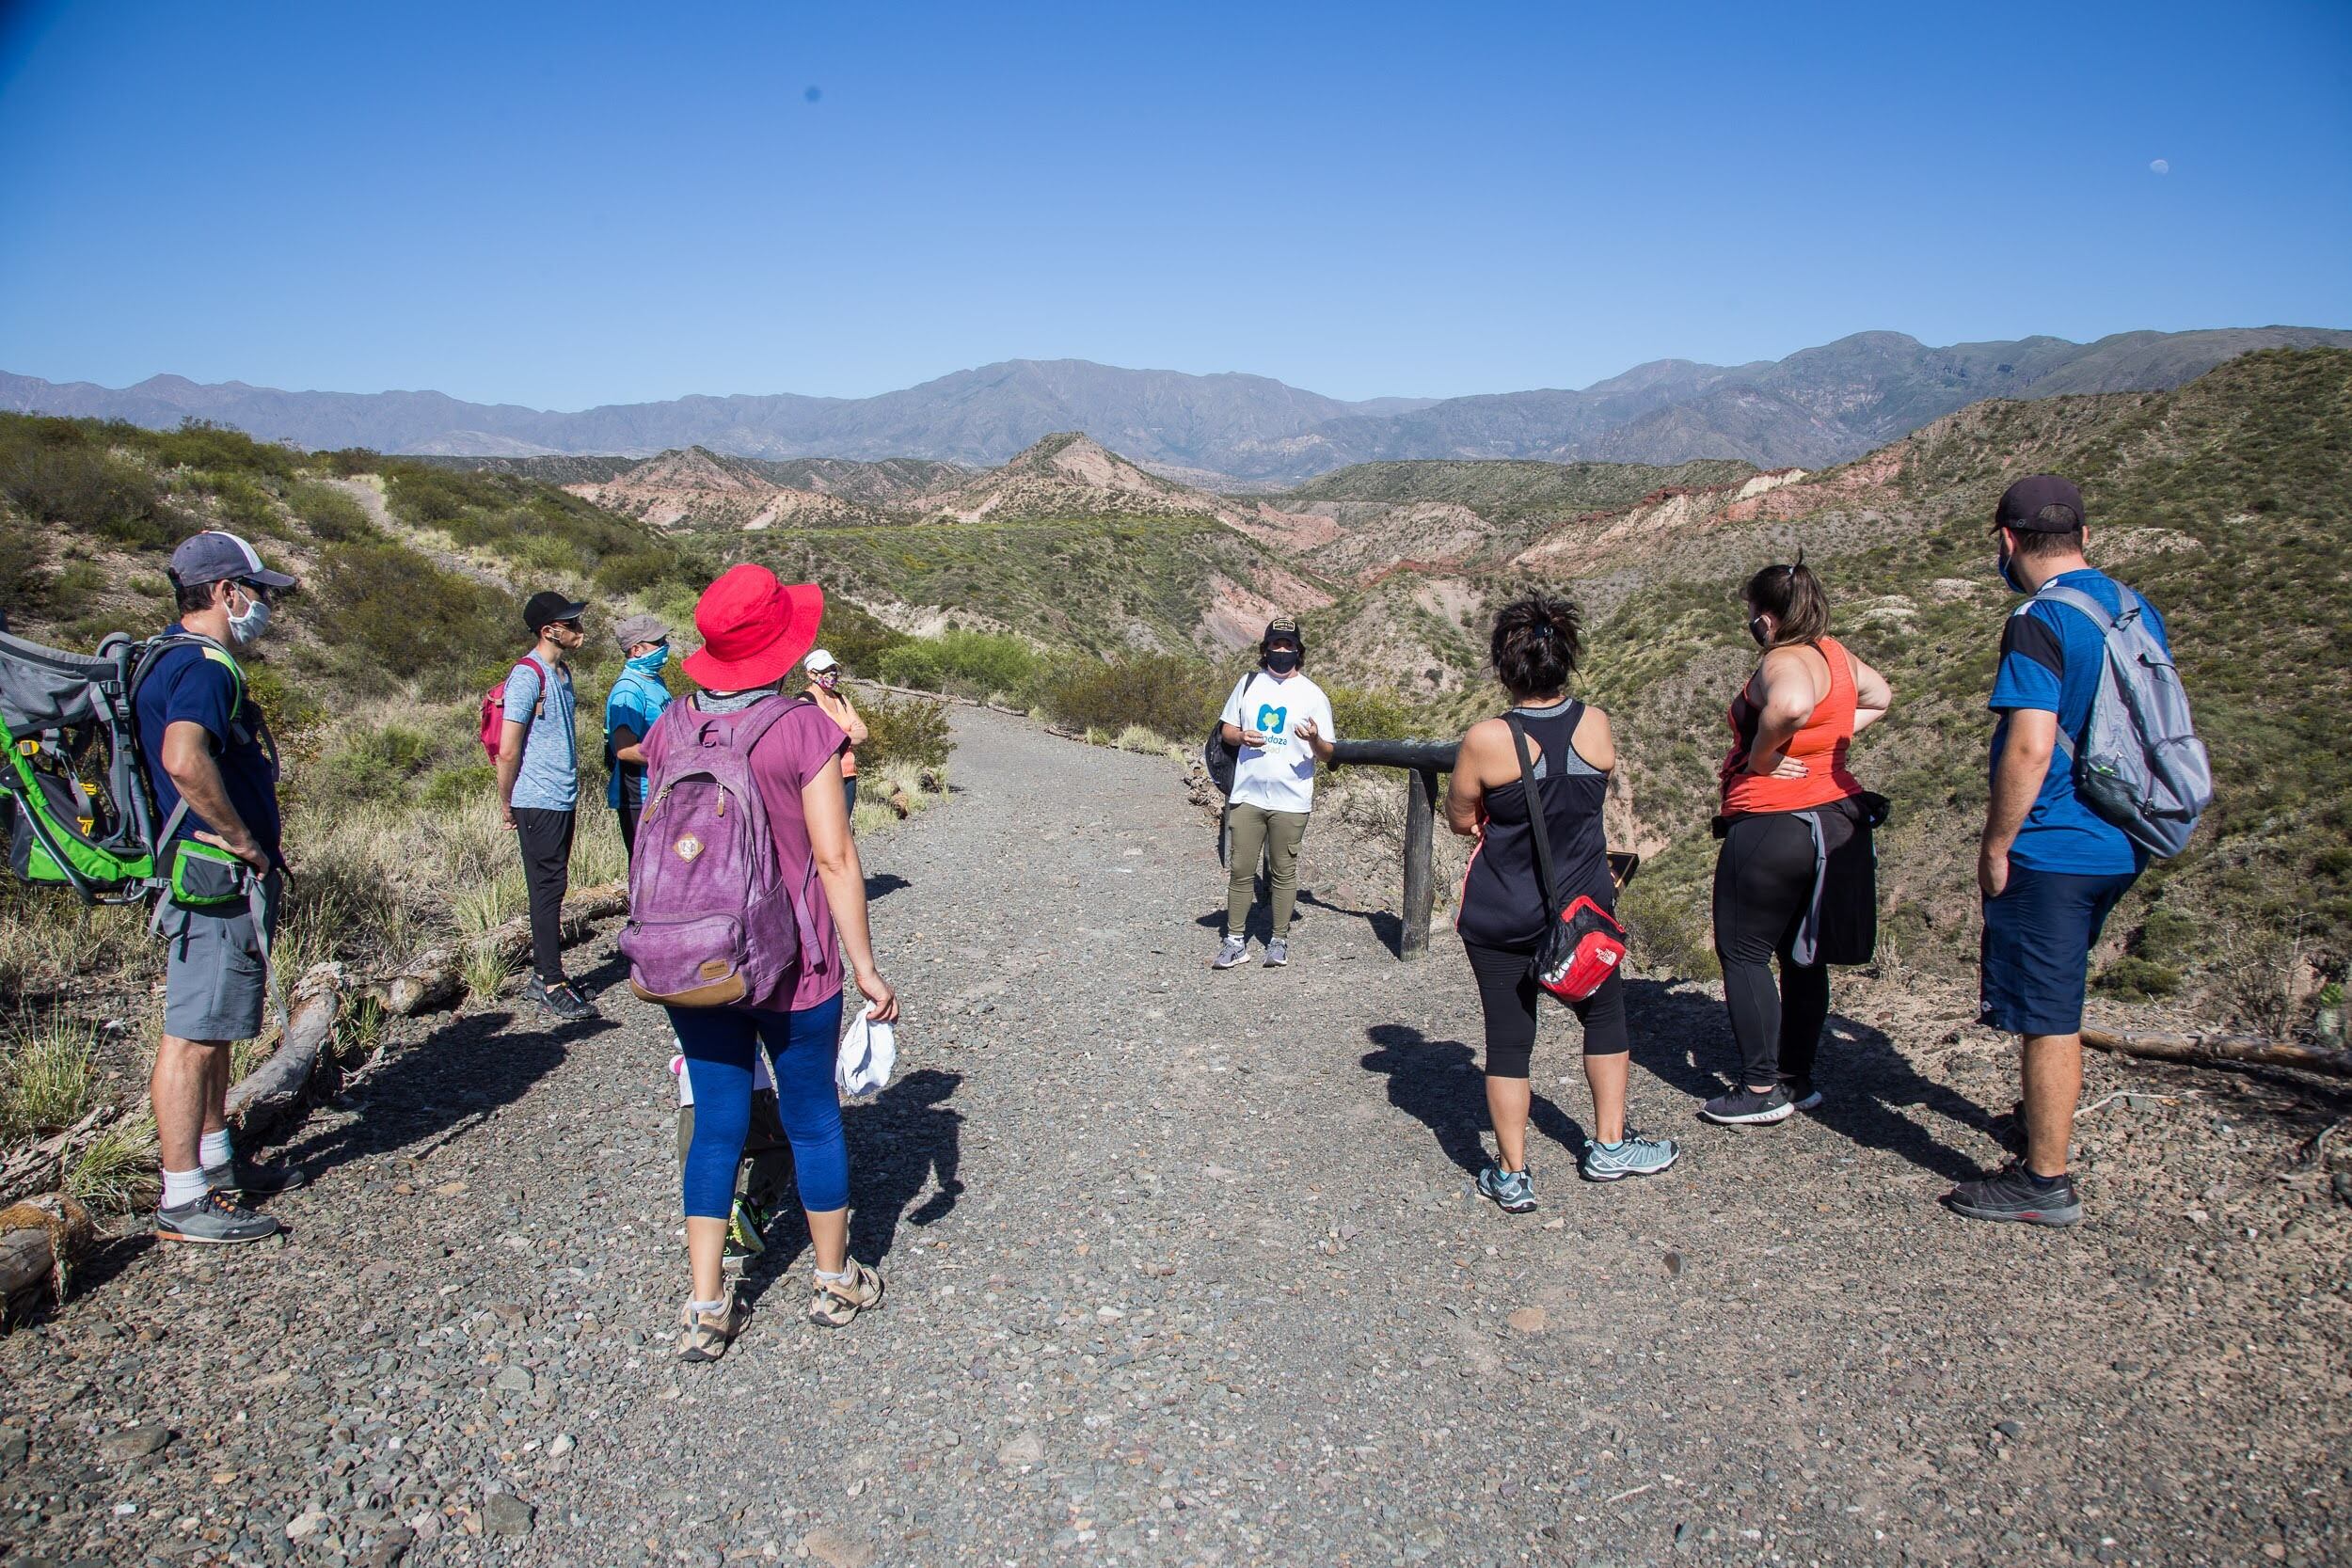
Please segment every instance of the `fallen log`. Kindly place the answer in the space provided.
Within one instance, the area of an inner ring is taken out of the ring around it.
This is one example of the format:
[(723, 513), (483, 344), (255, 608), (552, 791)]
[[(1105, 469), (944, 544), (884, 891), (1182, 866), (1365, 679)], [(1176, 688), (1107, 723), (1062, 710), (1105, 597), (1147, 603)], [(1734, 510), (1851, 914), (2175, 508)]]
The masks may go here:
[(257, 1136), (273, 1128), (306, 1103), (312, 1078), (330, 1052), (345, 978), (342, 965), (329, 962), (315, 966), (298, 982), (290, 1000), (289, 1022), (277, 1052), (230, 1088), (227, 1102), (227, 1118), (243, 1136)]
[(94, 1106), (74, 1124), (40, 1141), (0, 1153), (0, 1208), (6, 1208), (39, 1194), (49, 1192), (60, 1187), (63, 1164), (70, 1148), (86, 1137), (110, 1114), (108, 1106)]
[[(521, 961), (530, 952), (531, 931), (527, 914), (501, 924), (469, 943), (440, 944), (421, 952), (387, 984), (384, 993), (385, 1011), (394, 1016), (414, 1016), (453, 1006), (464, 995), (463, 971), (468, 956), (487, 948), (511, 965)], [(564, 945), (573, 945), (593, 934), (593, 922), (627, 912), (627, 885), (615, 882), (583, 890), (569, 896), (563, 907), (560, 933)]]
[(4, 1328), (46, 1293), (61, 1306), (70, 1289), (72, 1270), (94, 1240), (96, 1229), (83, 1206), (62, 1193), (51, 1192), (0, 1210), (0, 1328)]
[(2193, 1065), (2247, 1064), (2285, 1067), (2352, 1078), (2352, 1049), (2328, 1049), (2254, 1036), (2195, 1032), (2084, 1030), (2081, 1037), (2085, 1045), (2106, 1053)]

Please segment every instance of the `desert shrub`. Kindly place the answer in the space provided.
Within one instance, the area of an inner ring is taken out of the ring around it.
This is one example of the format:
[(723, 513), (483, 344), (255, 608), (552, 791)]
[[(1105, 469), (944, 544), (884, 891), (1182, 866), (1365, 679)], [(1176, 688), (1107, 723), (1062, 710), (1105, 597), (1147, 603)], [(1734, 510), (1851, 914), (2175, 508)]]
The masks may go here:
[(2179, 989), (2181, 977), (2177, 970), (2137, 956), (2126, 956), (2106, 966), (2092, 981), (2093, 988), (2103, 993), (2126, 999), (2146, 1000), (2171, 995)]
[(403, 676), (419, 675), (435, 690), (453, 691), (470, 682), (477, 673), (501, 661), (521, 638), (519, 624), (504, 595), (464, 576), (442, 569), (414, 550), (390, 542), (349, 541), (326, 547), (319, 598), (326, 612), (315, 620), (321, 638), (338, 652), (349, 678), (363, 690), (387, 691)]
[(884, 650), (874, 661), (881, 677), (891, 684), (978, 697), (993, 690), (1022, 690), (1037, 677), (1043, 666), (1038, 655), (1023, 641), (1012, 636), (968, 631), (947, 631), (935, 638), (913, 639)]
[(660, 551), (644, 548), (608, 557), (595, 569), (594, 579), (599, 588), (613, 595), (637, 594), (652, 588), (676, 571), (675, 562)]
[(108, 586), (107, 575), (102, 567), (87, 560), (69, 560), (56, 571), (47, 584), (46, 602), (50, 612), (60, 619), (82, 616), (95, 608), (98, 598)]
[(0, 495), (32, 521), (60, 525), (141, 548), (166, 548), (197, 529), (186, 517), (164, 504), (157, 483), (148, 472), (96, 445), (71, 420), (11, 420), (0, 434)]
[(305, 460), (302, 454), (284, 445), (258, 441), (242, 432), (206, 420), (190, 419), (172, 431), (151, 431), (115, 420), (102, 428), (108, 444), (142, 451), (162, 467), (267, 475), (280, 480), (292, 478)]
[(314, 481), (300, 481), (290, 486), (286, 499), (315, 539), (334, 543), (372, 537), (376, 532), (365, 508), (348, 494), (330, 485)]
[(1417, 725), (1413, 712), (1406, 705), (1387, 692), (1343, 687), (1326, 688), (1331, 705), (1333, 724), (1339, 736), (1351, 740), (1423, 738), (1435, 737), (1430, 725)]
[(247, 474), (234, 469), (199, 470), (187, 476), (188, 487), (215, 499), (222, 522), (235, 531), (248, 535), (272, 531), (280, 518), (272, 495)]
[(470, 801), (490, 799), (496, 787), (495, 767), (485, 759), (463, 764), (435, 768), (425, 779), (420, 796), (421, 802), (430, 809), (444, 810)]
[(43, 605), (50, 581), (38, 539), (30, 531), (12, 526), (0, 526), (0, 614), (12, 618)]
[(920, 768), (944, 768), (953, 749), (945, 705), (915, 699), (894, 700), (877, 697), (869, 704), (860, 704), (859, 713), (868, 728), (868, 740), (858, 748), (860, 766), (884, 769), (902, 763)]
[(347, 736), (343, 745), (301, 777), (300, 786), (312, 799), (345, 801), (371, 801), (405, 798), (413, 783), (423, 776), (439, 747), (436, 737), (405, 725), (391, 724), (377, 728), (364, 728)]
[(347, 478), (378, 471), (385, 464), (381, 454), (366, 448), (347, 448), (315, 453), (313, 457), (336, 476)]
[(1205, 664), (1178, 656), (1152, 654), (1104, 662), (1089, 661), (1066, 670), (1046, 684), (1042, 706), (1058, 722), (1077, 730), (1100, 728), (1115, 734), (1138, 725), (1165, 736), (1184, 738), (1202, 734), (1216, 716), (1225, 692), (1223, 683)]

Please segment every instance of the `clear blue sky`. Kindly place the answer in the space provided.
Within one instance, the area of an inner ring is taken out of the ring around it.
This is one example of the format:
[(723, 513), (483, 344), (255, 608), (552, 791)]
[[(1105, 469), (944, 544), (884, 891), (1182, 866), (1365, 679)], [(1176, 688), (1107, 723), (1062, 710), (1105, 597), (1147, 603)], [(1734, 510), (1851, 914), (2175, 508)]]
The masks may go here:
[(1656, 356), (1740, 362), (1883, 326), (1932, 341), (2270, 323), (2352, 327), (2352, 5), (2321, 3), (1772, 6), (999, 5), (780, 1), (737, 6), (0, 3), (0, 369), (118, 386), (160, 371), (301, 388), (416, 388), (557, 408), (707, 392), (871, 393), (998, 358), (1070, 356), (1196, 372), (1248, 370), (1342, 397), (1578, 386)]

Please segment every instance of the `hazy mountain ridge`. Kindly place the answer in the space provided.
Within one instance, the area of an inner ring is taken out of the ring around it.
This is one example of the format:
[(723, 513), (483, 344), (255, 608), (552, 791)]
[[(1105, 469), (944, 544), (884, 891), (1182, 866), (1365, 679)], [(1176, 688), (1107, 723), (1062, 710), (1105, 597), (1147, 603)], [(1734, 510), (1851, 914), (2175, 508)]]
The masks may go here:
[(1728, 367), (1655, 360), (1579, 390), (1542, 389), (1445, 399), (1337, 400), (1258, 375), (1120, 369), (1079, 360), (1009, 360), (861, 400), (775, 394), (707, 396), (561, 412), (468, 403), (436, 392), (293, 392), (233, 382), (208, 386), (164, 374), (121, 390), (0, 373), (0, 409), (119, 419), (157, 429), (201, 418), (317, 451), (359, 446), (398, 452), (509, 458), (546, 454), (643, 456), (697, 446), (739, 459), (917, 459), (977, 467), (1002, 463), (1054, 432), (1080, 431), (1144, 468), (1168, 470), (1195, 484), (1290, 484), (1350, 464), (1385, 459), (1519, 458), (1676, 464), (1701, 458), (1737, 459), (1766, 467), (1843, 462), (1982, 398), (2170, 388), (2241, 353), (2267, 347), (2352, 346), (2352, 332), (2297, 326), (2118, 334), (2086, 345), (2048, 337), (1931, 347), (1898, 332), (1864, 332), (1777, 360)]

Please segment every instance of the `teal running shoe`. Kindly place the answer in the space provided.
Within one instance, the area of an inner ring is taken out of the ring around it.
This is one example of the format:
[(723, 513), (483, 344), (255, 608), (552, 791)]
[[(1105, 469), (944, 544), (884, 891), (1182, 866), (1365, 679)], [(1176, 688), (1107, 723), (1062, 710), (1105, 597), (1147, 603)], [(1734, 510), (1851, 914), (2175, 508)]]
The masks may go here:
[(1531, 1172), (1527, 1170), (1513, 1172), (1504, 1170), (1497, 1164), (1489, 1163), (1479, 1174), (1476, 1183), (1477, 1191), (1507, 1213), (1522, 1213), (1534, 1211), (1538, 1205), (1533, 1190)]
[(1628, 1126), (1623, 1140), (1613, 1145), (1589, 1139), (1580, 1165), (1583, 1179), (1593, 1181), (1614, 1181), (1629, 1177), (1658, 1175), (1671, 1167), (1678, 1158), (1678, 1147), (1672, 1139), (1645, 1137)]

